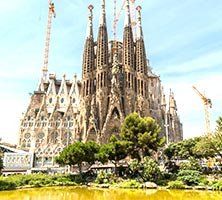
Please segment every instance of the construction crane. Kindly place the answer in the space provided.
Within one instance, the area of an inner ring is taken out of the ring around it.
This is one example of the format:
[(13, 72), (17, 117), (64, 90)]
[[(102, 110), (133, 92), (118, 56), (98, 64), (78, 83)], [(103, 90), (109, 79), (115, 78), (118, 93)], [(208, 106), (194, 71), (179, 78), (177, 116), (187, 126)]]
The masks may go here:
[(121, 7), (118, 13), (117, 12), (117, 0), (114, 0), (114, 13), (113, 28), (113, 39), (116, 40), (116, 36), (117, 24), (118, 22), (123, 9), (124, 9), (124, 8), (126, 1), (127, 0), (123, 0)]
[[(119, 11), (118, 12), (117, 14), (117, 0), (114, 0), (114, 12), (113, 29), (113, 39), (116, 40), (116, 36), (117, 24), (119, 20), (121, 14), (124, 9), (125, 3), (126, 5), (127, 0), (123, 0), (122, 3), (122, 4)], [(134, 37), (136, 33), (136, 28), (137, 22), (136, 24), (135, 4), (135, 0), (130, 0), (131, 4), (131, 24), (133, 29)]]
[(42, 69), (42, 80), (43, 82), (47, 82), (48, 70), (48, 63), (49, 53), (50, 39), (51, 33), (52, 21), (52, 17), (54, 17), (55, 19), (56, 16), (54, 3), (52, 3), (52, 0), (49, 0), (48, 3), (49, 4), (48, 15), (47, 27), (46, 36), (45, 44), (44, 57), (44, 63)]
[(205, 119), (205, 133), (206, 135), (210, 135), (210, 119), (209, 108), (212, 108), (212, 103), (211, 99), (208, 98), (203, 94), (194, 86), (192, 86), (194, 90), (199, 96), (201, 98), (204, 105)]

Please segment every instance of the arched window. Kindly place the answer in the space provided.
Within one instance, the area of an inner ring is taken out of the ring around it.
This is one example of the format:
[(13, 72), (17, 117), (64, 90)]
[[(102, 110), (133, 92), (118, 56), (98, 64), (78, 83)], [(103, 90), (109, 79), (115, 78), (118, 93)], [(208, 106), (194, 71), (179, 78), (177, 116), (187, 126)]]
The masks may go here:
[(52, 144), (56, 144), (58, 141), (58, 132), (53, 132), (51, 135), (51, 140)]
[(66, 132), (63, 137), (62, 143), (64, 144), (62, 145), (69, 146), (67, 145), (71, 144), (72, 139), (72, 135), (71, 132)]

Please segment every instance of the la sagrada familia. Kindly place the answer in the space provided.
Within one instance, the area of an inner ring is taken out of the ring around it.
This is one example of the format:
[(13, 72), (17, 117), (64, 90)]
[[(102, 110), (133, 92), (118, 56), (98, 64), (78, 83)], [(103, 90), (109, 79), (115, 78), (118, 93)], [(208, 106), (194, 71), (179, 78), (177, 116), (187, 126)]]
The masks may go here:
[(141, 22), (141, 7), (137, 7), (138, 16), (136, 37), (133, 33), (130, 12), (130, 7), (129, 0), (126, 1), (125, 18), (122, 41), (113, 40), (109, 41), (107, 32), (107, 28), (105, 6), (105, 0), (102, 0), (101, 7), (97, 40), (94, 38), (93, 29), (93, 6), (89, 5), (89, 13), (87, 31), (83, 55), (82, 68), (82, 79), (78, 81), (76, 76), (71, 80), (66, 80), (65, 74), (61, 79), (57, 79), (55, 74), (50, 74), (42, 77), (38, 88), (31, 97), (28, 107), (21, 120), (21, 124), (19, 132), (19, 147), (31, 151), (35, 152), (35, 166), (49, 166), (54, 164), (54, 158), (66, 146), (76, 141), (81, 141), (94, 140), (100, 143), (106, 143), (112, 134), (118, 135), (125, 117), (130, 113), (135, 112), (139, 113), (142, 117), (149, 116), (153, 117), (158, 122), (162, 129), (161, 135), (166, 138), (168, 143), (182, 140), (183, 136), (182, 127), (177, 111), (176, 101), (172, 92), (170, 92), (169, 101), (166, 102), (164, 93), (160, 78), (152, 72), (145, 50), (144, 37)]

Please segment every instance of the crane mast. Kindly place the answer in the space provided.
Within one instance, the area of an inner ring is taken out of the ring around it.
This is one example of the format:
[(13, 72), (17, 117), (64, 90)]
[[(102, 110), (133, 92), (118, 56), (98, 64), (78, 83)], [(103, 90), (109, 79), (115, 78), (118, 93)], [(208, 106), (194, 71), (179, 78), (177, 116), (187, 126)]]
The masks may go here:
[(48, 63), (49, 53), (50, 39), (51, 33), (52, 21), (52, 17), (56, 18), (55, 17), (56, 15), (55, 10), (54, 3), (52, 3), (52, 0), (49, 0), (48, 18), (47, 25), (46, 38), (45, 43), (44, 58), (44, 62), (42, 70), (42, 82), (47, 82), (48, 72)]
[[(119, 20), (121, 14), (123, 10), (127, 0), (122, 0), (122, 3), (119, 11), (117, 14), (117, 0), (114, 0), (114, 12), (113, 29), (113, 37), (114, 41), (116, 40), (117, 24)], [(135, 5), (135, 0), (130, 0), (131, 4), (131, 24), (133, 29), (134, 37), (136, 34), (136, 27), (137, 23), (136, 22)]]
[(204, 106), (205, 120), (205, 133), (208, 135), (210, 135), (210, 119), (209, 108), (212, 108), (212, 104), (211, 99), (208, 98), (203, 94), (194, 86), (192, 86), (194, 90), (202, 100)]
[(117, 24), (118, 22), (123, 9), (124, 9), (124, 8), (126, 1), (127, 0), (123, 0), (121, 7), (118, 13), (117, 12), (117, 0), (114, 0), (114, 13), (113, 28), (113, 37), (114, 41), (116, 40), (116, 36)]

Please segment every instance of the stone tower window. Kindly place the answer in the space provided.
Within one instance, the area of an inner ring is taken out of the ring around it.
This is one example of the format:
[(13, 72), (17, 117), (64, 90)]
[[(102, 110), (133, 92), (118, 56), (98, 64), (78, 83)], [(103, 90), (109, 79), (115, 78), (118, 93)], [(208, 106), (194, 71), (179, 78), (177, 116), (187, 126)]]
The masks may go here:
[(38, 135), (38, 136), (39, 139), (43, 139), (44, 137), (44, 133), (42, 132), (41, 131)]
[(50, 105), (52, 102), (52, 98), (50, 96), (49, 101)]
[(51, 135), (51, 141), (54, 145), (55, 144), (58, 142), (58, 132), (53, 132)]
[(29, 133), (25, 133), (24, 137), (25, 139), (29, 139), (31, 136), (31, 134)]
[(72, 136), (71, 132), (66, 132), (63, 137), (63, 142), (62, 140), (63, 145), (68, 146), (70, 143), (71, 145)]

